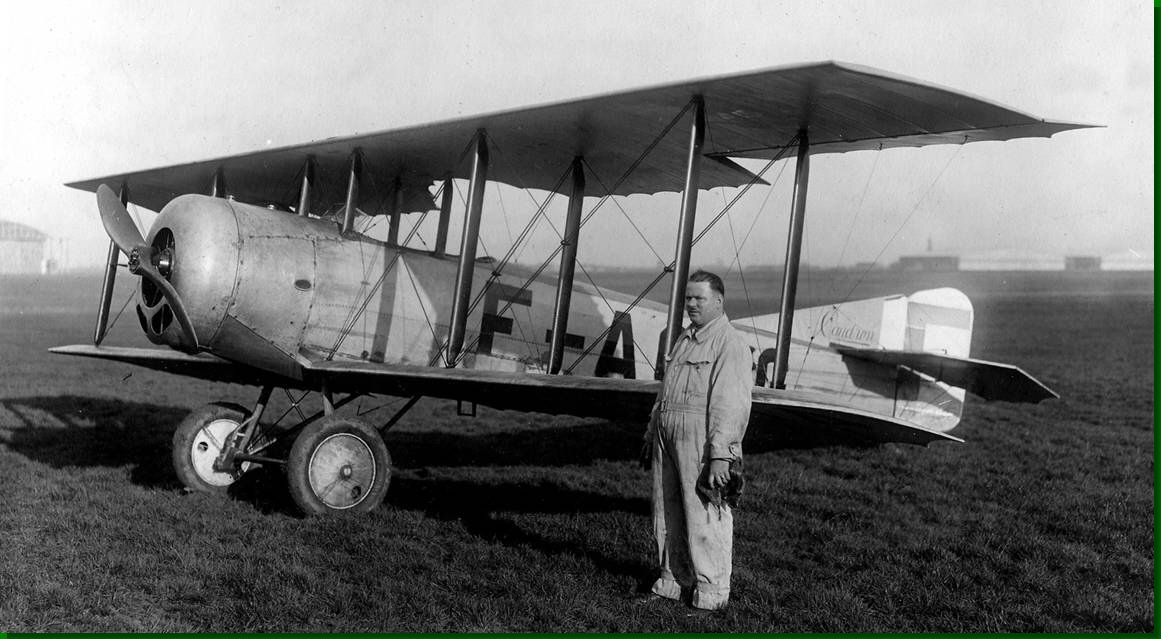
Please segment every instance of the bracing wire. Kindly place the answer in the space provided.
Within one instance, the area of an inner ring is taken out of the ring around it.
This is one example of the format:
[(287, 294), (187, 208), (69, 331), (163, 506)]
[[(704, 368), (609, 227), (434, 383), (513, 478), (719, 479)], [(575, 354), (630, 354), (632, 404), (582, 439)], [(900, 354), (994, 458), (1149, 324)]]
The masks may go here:
[(116, 324), (119, 318), (132, 300), (134, 296), (135, 292), (131, 291), (115, 316), (106, 329), (106, 334), (111, 331)]
[[(336, 341), (326, 357), (328, 361), (332, 360), (343, 342), (353, 329), (359, 317), (363, 316), (371, 300), (382, 285), (388, 275), (402, 256), (402, 250), (396, 250), (394, 254), (366, 295), (352, 317), (346, 321)], [(418, 231), (419, 226), (424, 219), (420, 218), (412, 227), (407, 235), (401, 243), (401, 246), (406, 245)], [(359, 292), (366, 288), (365, 284)]]
[[(327, 359), (331, 360), (343, 342), (361, 318), (366, 322), (365, 312), (371, 298), (381, 286), (386, 276), (391, 270), (401, 255), (401, 251), (396, 251), (395, 255), (386, 266), (376, 282), (367, 293), (362, 304), (350, 315), (344, 321), (343, 328), (335, 344), (329, 353)], [(420, 227), (426, 219), (429, 212), (425, 211), (413, 225), (411, 229), (399, 246), (405, 246), (417, 235)], [(376, 187), (373, 176), (373, 169), (364, 157), (364, 169), (368, 176), (368, 183), (370, 190), (374, 191)], [(375, 212), (371, 217), (376, 223), (381, 220), (387, 204), (386, 197), (379, 204)], [(368, 289), (365, 283), (356, 294), (356, 299)], [(363, 258), (364, 274), (364, 283), (368, 274), (366, 260)], [(442, 182), (435, 196), (441, 195), (444, 187)], [(362, 243), (360, 243), (360, 254), (363, 259)], [(386, 246), (380, 245), (378, 250), (386, 250)], [(363, 232), (370, 230), (372, 223)]]
[[(691, 108), (695, 102), (692, 100), (678, 113), (672, 119), (625, 171), (614, 185), (612, 190), (606, 193), (581, 220), (581, 228), (596, 214), (607, 200), (613, 197), (616, 189), (620, 187), (645, 159), (668, 134), (672, 129)], [(517, 290), (517, 294), (525, 291), (543, 272), (564, 248), (559, 245), (526, 280)], [(437, 353), (433, 356), (430, 365), (434, 365), (449, 345), (446, 340)], [(509, 299), (503, 308), (499, 310), (497, 314), (502, 314), (510, 308), (513, 302)], [(457, 356), (461, 358), (471, 349), (465, 349)], [(453, 367), (457, 362), (452, 362)]]
[[(739, 248), (739, 252), (743, 249), (751, 236), (756, 225), (765, 210), (774, 191), (776, 186), (780, 181), (787, 165), (783, 164), (779, 172), (767, 193), (757, 213), (753, 219), (745, 235)], [(736, 255), (727, 269), (726, 276), (732, 271), (735, 265), (740, 263), (740, 257)]]
[[(634, 230), (657, 260), (659, 264), (664, 265), (665, 261), (651, 244), (648, 239), (628, 214), (618, 201), (614, 199), (613, 202)], [(585, 165), (601, 187), (608, 192), (608, 190), (596, 170), (585, 162)]]
[(881, 154), (882, 144), (880, 144), (880, 152), (875, 153), (873, 163), (870, 171), (868, 175), (855, 210), (854, 218), (848, 226), (847, 233), (842, 246), (838, 260), (838, 265), (842, 264), (854, 230), (858, 219), (862, 212), (866, 195), (873, 180)]
[[(748, 316), (752, 327), (755, 331), (755, 337), (757, 332), (756, 324), (753, 319), (755, 315), (752, 305), (752, 302), (744, 274), (745, 270), (741, 265), (740, 249), (731, 217), (726, 218), (729, 228), (729, 233), (734, 249), (734, 259), (738, 261), (739, 265), (739, 274), (747, 307)], [(726, 201), (724, 189), (718, 189), (725, 207)]]
[(843, 302), (848, 300), (862, 283), (871, 270), (878, 262), (887, 249), (918, 210), (920, 206), (927, 197), (962, 150), (964, 145), (962, 142), (940, 170), (927, 188), (922, 194), (905, 218), (880, 250), (872, 262), (864, 269), (855, 283), (844, 297)]
[[(618, 312), (609, 301), (600, 287), (579, 259), (575, 259), (575, 264), (580, 268), (582, 273), (592, 286), (607, 308), (614, 313)], [(652, 359), (647, 355), (648, 351), (641, 346), (634, 336), (634, 345), (639, 352), (641, 352), (647, 364), (654, 366)], [(552, 224), (551, 220), (547, 220), (549, 225), (559, 238), (563, 240), (563, 234)]]
[[(712, 219), (692, 241), (690, 245), (696, 245), (730, 209), (738, 203), (741, 199), (762, 177), (776, 162), (783, 158), (799, 137), (795, 134), (794, 139), (785, 146), (745, 185), (741, 189), (729, 203)], [(675, 261), (670, 261), (646, 288), (622, 311), (627, 313), (634, 309), (657, 284), (664, 278), (666, 274), (673, 271), (675, 267)], [(596, 344), (601, 343), (606, 339), (613, 327), (611, 326), (604, 331), (583, 351), (566, 371), (569, 375), (584, 359), (590, 355)]]

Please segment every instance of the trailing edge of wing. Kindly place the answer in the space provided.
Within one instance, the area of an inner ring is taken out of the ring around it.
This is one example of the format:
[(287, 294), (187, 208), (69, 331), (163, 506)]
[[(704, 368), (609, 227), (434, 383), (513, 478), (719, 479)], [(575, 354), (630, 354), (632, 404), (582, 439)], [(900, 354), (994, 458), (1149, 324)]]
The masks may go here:
[(1012, 365), (975, 359), (953, 357), (926, 352), (900, 351), (835, 347), (842, 354), (884, 364), (904, 366), (965, 390), (985, 400), (1036, 403), (1047, 399), (1058, 398), (1058, 394), (1020, 368)]
[[(755, 176), (727, 157), (772, 157), (803, 129), (808, 130), (812, 154), (1047, 136), (1088, 125), (1044, 120), (964, 93), (862, 66), (828, 62), (782, 67), (631, 90), (573, 100), (262, 151), (75, 182), (67, 186), (94, 192), (101, 183), (129, 183), (133, 203), (156, 210), (180, 193), (206, 192), (219, 168), (224, 172), (229, 193), (242, 201), (292, 204), (297, 195), (296, 179), (309, 157), (316, 165), (313, 211), (342, 201), (350, 153), (359, 148), (379, 184), (391, 184), (396, 179), (413, 195), (444, 175), (467, 178), (469, 168), (462, 152), (479, 129), (485, 130), (497, 153), (505, 158), (489, 167), (488, 179), (519, 187), (551, 190), (578, 154), (614, 195), (679, 191), (684, 183), (687, 136), (684, 130), (670, 132), (619, 185), (618, 180), (670, 121), (697, 95), (704, 99), (707, 128), (705, 155), (719, 161), (702, 163), (701, 189), (747, 184)], [(376, 212), (390, 194), (363, 188), (359, 206), (365, 211)], [(592, 193), (604, 195), (592, 179)]]

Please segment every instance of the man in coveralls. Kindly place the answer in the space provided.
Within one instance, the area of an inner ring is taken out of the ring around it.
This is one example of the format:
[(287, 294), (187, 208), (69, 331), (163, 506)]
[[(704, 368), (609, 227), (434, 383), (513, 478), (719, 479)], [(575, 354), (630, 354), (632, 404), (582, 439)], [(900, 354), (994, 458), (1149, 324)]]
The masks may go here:
[(730, 506), (723, 500), (705, 498), (731, 482), (731, 463), (740, 471), (741, 444), (750, 415), (753, 375), (752, 352), (724, 315), (724, 285), (718, 276), (700, 269), (689, 277), (685, 292), (685, 308), (691, 324), (677, 339), (666, 359), (663, 384), (646, 432), (643, 459), (652, 469), (652, 513), (660, 574), (643, 600), (662, 598), (681, 600), (683, 593), (694, 608), (714, 611), (727, 605), (730, 590), (733, 518)]

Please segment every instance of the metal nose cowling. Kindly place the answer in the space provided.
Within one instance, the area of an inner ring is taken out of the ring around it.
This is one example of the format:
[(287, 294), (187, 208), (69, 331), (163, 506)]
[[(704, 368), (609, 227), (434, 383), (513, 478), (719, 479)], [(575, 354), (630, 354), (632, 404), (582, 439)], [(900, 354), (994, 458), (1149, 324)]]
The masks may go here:
[[(111, 240), (128, 258), (129, 272), (140, 276), (165, 298), (168, 306), (156, 308), (157, 313), (171, 312), (178, 322), (183, 332), (182, 349), (192, 353), (198, 350), (199, 342), (191, 319), (179, 295), (168, 279), (173, 258), (173, 247), (164, 242), (159, 246), (150, 245), (145, 239), (119, 198), (108, 186), (101, 184), (97, 190), (98, 206), (102, 222)], [(148, 287), (143, 285), (142, 290), (146, 291)]]

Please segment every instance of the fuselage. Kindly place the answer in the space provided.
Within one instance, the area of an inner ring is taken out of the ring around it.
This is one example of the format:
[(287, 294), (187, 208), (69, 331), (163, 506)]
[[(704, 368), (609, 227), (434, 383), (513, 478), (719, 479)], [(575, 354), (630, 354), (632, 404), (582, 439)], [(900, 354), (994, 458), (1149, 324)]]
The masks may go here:
[[(341, 234), (338, 223), (204, 195), (183, 195), (168, 203), (155, 222), (146, 241), (171, 252), (170, 280), (191, 316), (200, 350), (292, 379), (302, 379), (304, 366), (310, 361), (343, 359), (423, 366), (445, 365), (458, 259), (388, 244), (360, 234)], [(920, 375), (899, 373), (896, 368), (845, 357), (830, 346), (924, 351), (966, 357), (970, 346), (972, 313), (969, 300), (952, 288), (797, 310), (794, 321), (787, 389), (841, 394), (849, 404), (942, 430), (953, 428), (962, 413), (963, 390)], [(464, 347), (453, 363), (457, 367), (525, 373), (547, 373), (556, 289), (555, 277), (533, 278), (493, 273), (494, 264), (484, 259), (475, 265)], [(631, 307), (634, 297), (577, 283), (572, 292), (562, 373), (595, 377), (657, 378), (666, 307), (646, 300)], [(189, 344), (162, 297), (144, 279), (138, 306), (143, 328), (151, 341), (189, 351)], [(757, 385), (765, 385), (772, 370), (778, 315), (734, 320), (754, 350)]]
[[(196, 330), (200, 350), (292, 378), (300, 378), (302, 362), (309, 359), (352, 359), (426, 366), (444, 362), (458, 258), (395, 246), (360, 234), (343, 235), (337, 223), (203, 195), (183, 195), (168, 203), (155, 222), (146, 241), (169, 243), (173, 255), (170, 280), (184, 302)], [(493, 264), (486, 260), (476, 264), (464, 347), (457, 366), (520, 372), (543, 372), (547, 366), (556, 286), (555, 278), (540, 277), (525, 286), (526, 278), (504, 274), (493, 278)], [(627, 313), (632, 297), (593, 289), (579, 283), (574, 287), (565, 342), (564, 369), (574, 374), (653, 379), (665, 307), (646, 300)], [(139, 296), (143, 328), (153, 342), (180, 348), (183, 338), (180, 328), (165, 311), (165, 300), (150, 291), (146, 281)]]

